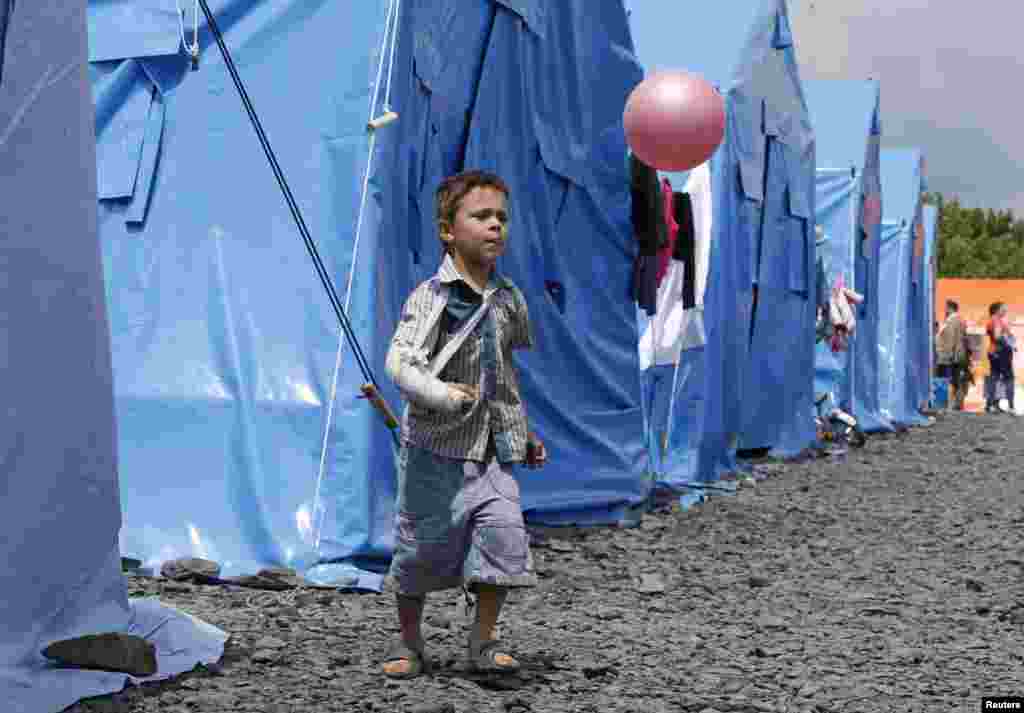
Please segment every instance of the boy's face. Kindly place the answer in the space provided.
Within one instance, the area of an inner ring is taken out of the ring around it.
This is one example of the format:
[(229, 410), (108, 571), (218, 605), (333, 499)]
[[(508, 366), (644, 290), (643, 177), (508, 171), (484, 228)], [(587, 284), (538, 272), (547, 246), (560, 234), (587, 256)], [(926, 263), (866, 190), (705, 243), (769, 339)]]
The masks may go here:
[(486, 267), (493, 266), (504, 251), (506, 240), (506, 229), (508, 218), (505, 194), (498, 190), (488, 187), (478, 187), (473, 189), (460, 201), (453, 225), (447, 226), (441, 237), (455, 257), (460, 258), (465, 264)]

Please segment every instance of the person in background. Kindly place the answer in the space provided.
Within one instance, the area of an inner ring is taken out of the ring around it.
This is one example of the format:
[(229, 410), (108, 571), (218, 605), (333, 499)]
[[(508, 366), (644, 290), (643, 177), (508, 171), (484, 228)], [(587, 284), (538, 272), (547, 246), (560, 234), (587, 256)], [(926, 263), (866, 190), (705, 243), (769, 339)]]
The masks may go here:
[(969, 366), (966, 323), (960, 315), (958, 302), (951, 300), (946, 301), (946, 318), (939, 328), (936, 340), (937, 377), (948, 379), (952, 387), (952, 397), (948, 407), (957, 410), (962, 410), (965, 396)]
[(1009, 328), (1008, 310), (1004, 302), (996, 302), (989, 306), (990, 318), (986, 324), (986, 332), (989, 339), (989, 349), (988, 354), (990, 369), (990, 374), (986, 382), (986, 413), (999, 413), (1000, 386), (1009, 406), (1008, 413), (1015, 414), (1014, 400), (1015, 390), (1013, 367), (1013, 355), (1016, 350), (1015, 340)]

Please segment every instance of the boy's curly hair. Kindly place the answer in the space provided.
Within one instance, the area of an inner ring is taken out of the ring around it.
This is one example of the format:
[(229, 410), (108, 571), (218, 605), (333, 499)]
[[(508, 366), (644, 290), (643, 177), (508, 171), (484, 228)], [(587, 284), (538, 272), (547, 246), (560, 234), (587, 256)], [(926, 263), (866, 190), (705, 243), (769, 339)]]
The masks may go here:
[(468, 170), (444, 179), (436, 191), (436, 217), (439, 234), (444, 228), (453, 224), (461, 201), (472, 189), (484, 187), (494, 189), (503, 193), (507, 198), (509, 194), (509, 189), (506, 183), (496, 174), (480, 170)]

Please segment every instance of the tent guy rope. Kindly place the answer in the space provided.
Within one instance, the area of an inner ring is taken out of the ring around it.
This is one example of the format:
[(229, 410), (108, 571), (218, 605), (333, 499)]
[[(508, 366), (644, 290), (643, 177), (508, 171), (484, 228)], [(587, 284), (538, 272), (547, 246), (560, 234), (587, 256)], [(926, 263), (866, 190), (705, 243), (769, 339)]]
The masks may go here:
[(229, 51), (216, 20), (208, 5), (207, 0), (198, 0), (216, 42), (280, 188), (334, 311), (353, 352), (366, 383), (362, 388), (363, 396), (377, 409), (391, 433), (395, 443), (400, 444), (397, 429), (399, 425), (398, 419), (380, 394), (378, 384), (349, 319), (325, 267), (300, 210), (271, 146), (254, 107)]

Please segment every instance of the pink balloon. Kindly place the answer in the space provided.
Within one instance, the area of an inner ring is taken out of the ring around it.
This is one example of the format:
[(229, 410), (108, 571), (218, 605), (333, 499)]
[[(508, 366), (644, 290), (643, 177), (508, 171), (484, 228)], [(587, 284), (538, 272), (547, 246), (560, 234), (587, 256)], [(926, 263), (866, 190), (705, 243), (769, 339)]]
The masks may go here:
[(707, 161), (723, 141), (725, 126), (724, 100), (712, 85), (699, 76), (681, 71), (666, 71), (652, 74), (635, 87), (628, 99), (623, 116), (626, 138), (634, 153), (645, 163), (654, 168), (669, 171), (689, 170)]

